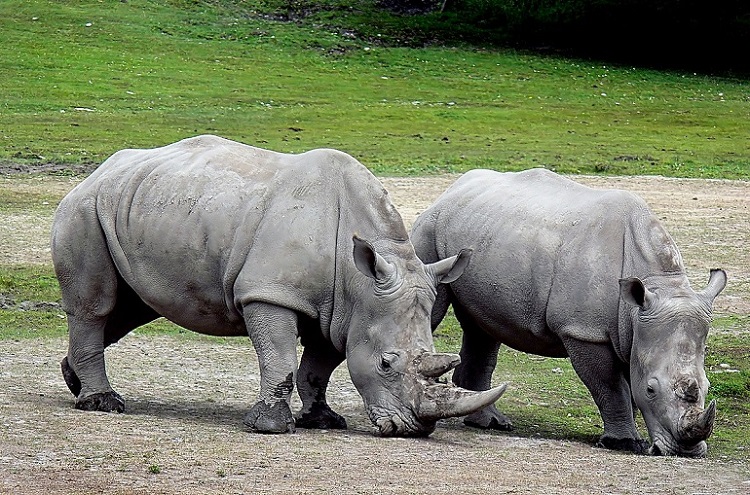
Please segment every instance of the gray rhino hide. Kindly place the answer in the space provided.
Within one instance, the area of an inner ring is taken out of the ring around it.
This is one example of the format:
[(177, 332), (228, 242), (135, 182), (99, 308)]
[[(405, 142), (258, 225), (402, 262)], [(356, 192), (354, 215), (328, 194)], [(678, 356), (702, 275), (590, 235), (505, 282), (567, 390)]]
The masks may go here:
[[(458, 356), (433, 354), (429, 320), (437, 282), (455, 280), (469, 260), (464, 254), (426, 266), (417, 258), (401, 218), (379, 181), (357, 160), (336, 150), (316, 150), (297, 155), (278, 154), (213, 136), (201, 136), (152, 150), (126, 150), (116, 153), (62, 200), (53, 223), (52, 254), (70, 330), (68, 355), (62, 362), (63, 375), (80, 409), (124, 411), (124, 400), (112, 390), (105, 372), (103, 349), (140, 325), (162, 316), (190, 330), (213, 335), (231, 336), (250, 335), (258, 354), (261, 368), (261, 393), (244, 421), (255, 432), (292, 432), (296, 424), (287, 405), (296, 380), (304, 410), (296, 425), (321, 428), (345, 428), (344, 420), (327, 406), (325, 394), (330, 374), (347, 356), (351, 378), (362, 395), (370, 417), (384, 435), (429, 435), (440, 417), (460, 415), (491, 403), (502, 393), (501, 386), (489, 394), (478, 394), (437, 383), (432, 379), (458, 363)], [(297, 336), (305, 347), (297, 373)]]
[[(706, 445), (680, 439), (676, 424), (687, 411), (702, 407), (708, 383), (703, 370), (703, 349), (711, 313), (711, 302), (726, 281), (723, 272), (712, 275), (711, 289), (700, 295), (690, 289), (680, 253), (669, 235), (641, 198), (621, 190), (593, 190), (540, 168), (519, 173), (500, 173), (478, 169), (465, 174), (416, 220), (411, 236), (419, 257), (427, 263), (462, 245), (474, 247), (473, 259), (462, 277), (446, 288), (440, 288), (433, 312), (433, 327), (443, 318), (451, 302), (464, 331), (462, 363), (454, 372), (454, 382), (475, 391), (488, 387), (500, 343), (524, 352), (553, 357), (571, 357), (574, 368), (592, 393), (605, 422), (605, 432), (600, 444), (612, 448), (643, 452), (646, 446), (640, 439), (633, 420), (630, 383), (645, 390), (647, 380), (657, 375), (664, 390), (663, 410), (652, 410), (649, 400), (634, 394), (660, 452), (702, 456)], [(472, 425), (508, 429), (512, 424), (492, 406), (466, 419)], [(692, 401), (675, 403), (671, 388), (686, 381), (699, 390)], [(639, 277), (631, 283), (640, 299), (629, 304), (621, 298), (620, 279)], [(658, 292), (660, 303), (646, 307), (651, 293)], [(642, 345), (638, 355), (634, 355), (634, 337)], [(645, 331), (638, 332), (635, 324), (643, 318)]]

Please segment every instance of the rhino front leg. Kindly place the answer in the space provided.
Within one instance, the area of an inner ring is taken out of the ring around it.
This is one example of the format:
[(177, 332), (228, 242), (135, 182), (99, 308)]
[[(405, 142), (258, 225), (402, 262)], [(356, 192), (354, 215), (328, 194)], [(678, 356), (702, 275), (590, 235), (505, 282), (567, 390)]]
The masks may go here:
[(569, 340), (564, 342), (565, 346), (575, 370), (589, 390), (601, 414), (604, 425), (604, 432), (596, 446), (613, 450), (628, 451), (644, 455), (648, 450), (648, 442), (640, 437), (635, 422), (630, 388), (628, 382), (626, 365), (619, 360), (610, 345)]
[[(471, 318), (461, 308), (454, 304), (454, 310), (463, 330), (462, 345), (460, 352), (461, 362), (453, 372), (453, 383), (465, 389), (477, 391), (490, 390), (492, 377), (496, 366), (499, 349), (501, 344), (477, 326)], [(513, 422), (492, 404), (469, 415), (464, 418), (464, 423), (468, 426), (486, 429), (495, 429), (505, 431), (513, 430)]]
[(297, 339), (297, 314), (286, 308), (263, 303), (251, 303), (245, 307), (243, 312), (248, 333), (255, 347), (259, 362), (261, 378), (261, 386), (258, 400), (245, 417), (244, 423), (251, 431), (263, 433), (291, 433), (295, 431), (295, 424), (289, 403), (294, 386), (297, 363), (296, 347)]
[(298, 427), (313, 429), (346, 429), (347, 425), (345, 419), (331, 409), (326, 400), (326, 393), (332, 372), (345, 360), (345, 355), (337, 351), (333, 345), (320, 334), (320, 329), (311, 329), (303, 335), (302, 342), (304, 348), (297, 377), (297, 384), (298, 392), (302, 402), (302, 408), (296, 422)]

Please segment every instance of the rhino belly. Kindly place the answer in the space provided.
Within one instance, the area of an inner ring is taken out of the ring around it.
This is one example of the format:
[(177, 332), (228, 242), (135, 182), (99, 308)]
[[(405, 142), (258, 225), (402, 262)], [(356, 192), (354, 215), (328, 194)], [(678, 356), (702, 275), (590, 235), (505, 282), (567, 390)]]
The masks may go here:
[(532, 297), (526, 297), (513, 291), (503, 291), (499, 284), (480, 285), (474, 284), (468, 278), (454, 284), (455, 304), (461, 307), (475, 325), (502, 344), (522, 352), (549, 357), (567, 357), (567, 353), (559, 336), (547, 325), (544, 307)]
[(214, 335), (246, 335), (242, 316), (234, 305), (233, 283), (244, 259), (245, 251), (235, 246), (235, 232), (239, 227), (228, 222), (229, 215), (212, 215), (196, 213), (186, 215), (181, 211), (162, 211), (157, 215), (134, 204), (128, 212), (129, 221), (121, 221), (105, 228), (112, 258), (120, 274), (143, 301), (161, 315), (183, 327), (197, 332)]

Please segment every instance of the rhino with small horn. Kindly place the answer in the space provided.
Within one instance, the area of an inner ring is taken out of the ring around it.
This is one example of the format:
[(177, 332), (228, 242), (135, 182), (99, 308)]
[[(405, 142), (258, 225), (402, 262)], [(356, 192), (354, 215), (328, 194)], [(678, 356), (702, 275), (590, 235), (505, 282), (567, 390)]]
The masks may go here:
[[(463, 330), (461, 362), (452, 376), (455, 384), (474, 390), (488, 389), (501, 343), (526, 353), (555, 357), (569, 357), (577, 373), (591, 393), (605, 424), (599, 446), (642, 453), (704, 457), (715, 418), (715, 401), (703, 409), (709, 384), (704, 371), (704, 351), (714, 300), (727, 284), (724, 270), (711, 270), (708, 286), (699, 293), (690, 288), (680, 253), (670, 236), (642, 199), (626, 191), (592, 189), (541, 168), (515, 173), (474, 170), (463, 175), (416, 220), (411, 236), (419, 257), (429, 263), (462, 244), (475, 247), (471, 263), (460, 279), (438, 289), (432, 324), (439, 324), (451, 303)], [(508, 430), (513, 425), (493, 404), (465, 418), (465, 423)], [(640, 409), (652, 441), (651, 446), (639, 436), (633, 416)]]
[[(465, 268), (472, 253), (468, 249), (425, 266), (417, 257), (402, 220), (379, 181), (360, 162), (340, 151), (321, 149), (295, 155), (264, 150), (214, 136), (200, 136), (151, 150), (123, 150), (115, 153), (64, 198), (56, 211), (52, 231), (52, 256), (69, 325), (69, 349), (60, 366), (78, 409), (123, 412), (125, 402), (112, 388), (105, 371), (104, 350), (137, 327), (162, 316), (192, 331), (219, 336), (250, 336), (258, 356), (261, 381), (259, 397), (243, 420), (251, 432), (288, 433), (296, 428), (346, 428), (346, 421), (327, 405), (326, 393), (332, 371), (346, 359), (352, 381), (363, 398), (367, 413), (381, 435), (429, 436), (440, 418), (464, 415), (493, 403), (504, 392), (504, 385), (485, 392), (467, 391), (436, 379), (459, 364), (459, 355), (434, 353), (429, 319), (438, 284), (454, 281)], [(295, 421), (289, 405), (295, 383), (303, 406)], [(297, 340), (303, 345), (302, 357), (297, 361)]]

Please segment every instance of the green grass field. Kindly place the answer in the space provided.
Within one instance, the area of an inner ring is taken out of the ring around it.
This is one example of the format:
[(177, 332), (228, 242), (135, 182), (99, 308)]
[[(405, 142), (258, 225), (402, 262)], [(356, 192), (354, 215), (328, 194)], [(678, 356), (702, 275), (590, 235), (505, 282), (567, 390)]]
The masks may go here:
[[(750, 178), (750, 83), (689, 73), (667, 73), (590, 61), (548, 57), (489, 46), (438, 44), (415, 48), (413, 37), (431, 26), (415, 26), (415, 19), (381, 14), (368, 23), (373, 3), (347, 1), (308, 2), (310, 13), (286, 22), (288, 2), (114, 1), (11, 1), (0, 2), (0, 41), (5, 49), (0, 61), (0, 163), (95, 165), (120, 148), (158, 146), (201, 133), (212, 133), (278, 151), (298, 152), (317, 147), (334, 147), (351, 153), (377, 174), (418, 175), (463, 171), (479, 167), (510, 171), (539, 165), (564, 173), (623, 174), (659, 174), (667, 176), (742, 179)], [(521, 434), (592, 440), (601, 431), (594, 403), (566, 360), (541, 359), (510, 351), (502, 353), (497, 373), (517, 388), (504, 404)], [(729, 331), (711, 335), (706, 367), (715, 371), (724, 363), (743, 371), (711, 374), (711, 397), (718, 398), (724, 426), (712, 439), (712, 455), (750, 460), (750, 423), (750, 359), (745, 338)], [(19, 310), (20, 301), (59, 301), (59, 290), (51, 267), (0, 266), (0, 339), (47, 338), (66, 334), (64, 315), (56, 306)], [(1, 208), (35, 208), (43, 199), (8, 190), (0, 191)], [(437, 334), (438, 346), (455, 351), (460, 343), (457, 322), (450, 318)], [(169, 324), (159, 322), (142, 331), (190, 335)], [(748, 318), (717, 319), (716, 328), (748, 327)]]
[(98, 163), (116, 150), (127, 147), (153, 147), (201, 133), (212, 133), (281, 151), (298, 152), (316, 147), (336, 147), (352, 154), (379, 174), (423, 174), (464, 171), (472, 168), (519, 169), (539, 165), (562, 172), (744, 178), (750, 173), (750, 87), (746, 81), (722, 79), (691, 73), (664, 73), (597, 62), (546, 57), (486, 46), (440, 45), (416, 48), (402, 46), (431, 26), (410, 27), (413, 18), (375, 14), (376, 21), (366, 23), (372, 2), (309, 2), (308, 15), (281, 22), (289, 2), (159, 2), (132, 0), (128, 2), (77, 2), (8, 1), (0, 4), (0, 40), (8, 49), (0, 60), (0, 91), (4, 96), (0, 113), (0, 160), (28, 163)]

